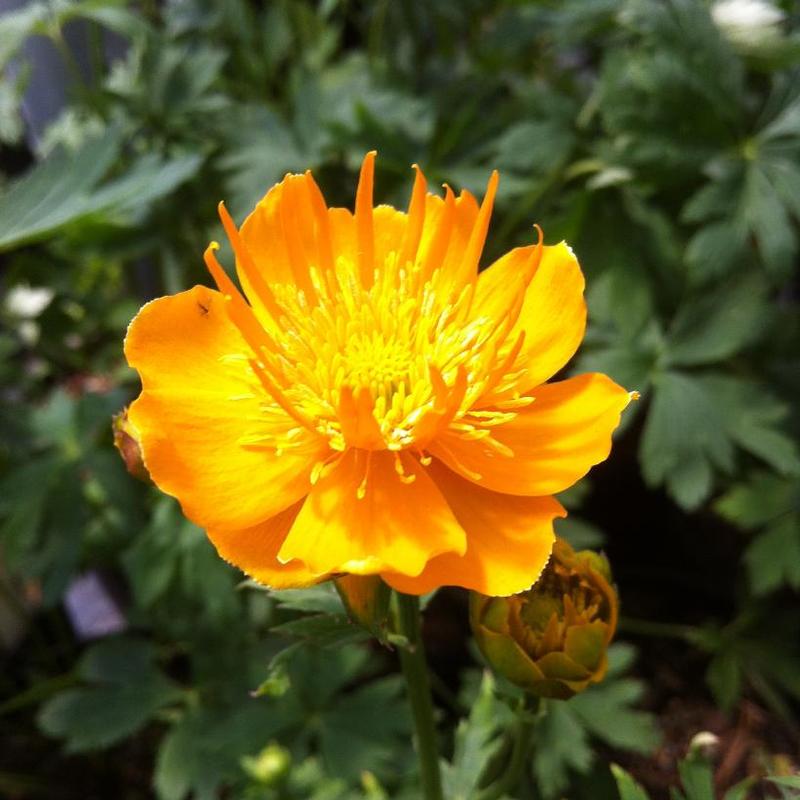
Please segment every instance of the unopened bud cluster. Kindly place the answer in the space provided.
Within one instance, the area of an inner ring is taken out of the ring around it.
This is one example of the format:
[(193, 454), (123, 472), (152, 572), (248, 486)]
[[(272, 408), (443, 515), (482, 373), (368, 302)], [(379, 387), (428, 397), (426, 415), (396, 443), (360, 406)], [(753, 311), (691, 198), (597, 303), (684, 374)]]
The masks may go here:
[(510, 597), (487, 597), (473, 592), (471, 598), (470, 619), (477, 643), (490, 664), (514, 683), (541, 697), (566, 699), (603, 679), (607, 668), (607, 649), (616, 629), (619, 599), (612, 585), (609, 563), (605, 556), (589, 551), (576, 552), (565, 540), (557, 539), (550, 561), (537, 582), (530, 590)]

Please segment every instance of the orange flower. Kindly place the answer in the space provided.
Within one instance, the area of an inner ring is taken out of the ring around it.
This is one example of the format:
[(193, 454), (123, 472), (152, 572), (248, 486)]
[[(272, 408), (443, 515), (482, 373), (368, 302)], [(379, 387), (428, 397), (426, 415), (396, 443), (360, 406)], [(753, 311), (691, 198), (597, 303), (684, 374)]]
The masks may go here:
[(553, 519), (566, 513), (551, 495), (567, 488), (610, 453), (611, 435), (632, 395), (599, 373), (546, 384), (578, 348), (585, 326), (584, 280), (574, 254), (565, 243), (547, 248), (540, 243), (512, 250), (479, 275), (478, 269), (498, 181), (494, 172), (480, 208), (471, 194), (433, 196), (418, 168), (408, 213), (372, 203), (374, 152), (364, 158), (353, 212), (327, 206), (311, 174), (289, 175), (267, 193), (238, 231), (222, 204), (219, 212), (235, 253), (241, 295), (216, 260), (213, 242), (204, 256), (219, 291), (201, 286), (147, 303), (130, 325), (125, 345), (127, 360), (140, 374), (144, 390), (129, 410), (150, 476), (163, 491), (178, 498), (186, 515), (205, 529), (221, 555), (260, 582), (276, 588), (306, 585), (337, 574), (377, 574), (398, 590), (419, 595), (441, 585), (459, 585), (490, 595), (508, 595), (530, 587), (546, 564), (554, 540)]

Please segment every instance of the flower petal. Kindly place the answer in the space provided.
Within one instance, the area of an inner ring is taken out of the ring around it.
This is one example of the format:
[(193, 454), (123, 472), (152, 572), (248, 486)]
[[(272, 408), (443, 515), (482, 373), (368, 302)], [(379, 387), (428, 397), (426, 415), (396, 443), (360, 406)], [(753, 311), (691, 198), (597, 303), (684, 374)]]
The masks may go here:
[(457, 475), (435, 459), (427, 469), (467, 535), (467, 549), (463, 555), (448, 553), (432, 559), (418, 577), (412, 577), (383, 573), (385, 581), (400, 591), (413, 594), (422, 594), (442, 585), (457, 585), (491, 596), (508, 596), (527, 589), (536, 581), (549, 558), (554, 540), (553, 519), (567, 515), (562, 506), (552, 497), (521, 497), (505, 495), (477, 486)]
[(278, 513), (305, 495), (311, 487), (309, 477), (312, 467), (327, 451), (327, 444), (315, 434), (303, 431), (296, 446), (277, 456), (274, 450), (246, 447), (243, 442), (264, 433), (280, 433), (297, 426), (288, 415), (273, 415), (269, 423), (263, 419), (262, 405), (268, 396), (258, 388), (246, 365), (253, 353), (226, 313), (226, 301), (221, 294), (199, 285), (188, 291), (156, 300), (144, 306), (129, 327), (124, 348), (129, 364), (140, 373), (144, 391), (129, 409), (129, 418), (139, 434), (146, 468), (157, 485), (166, 493), (178, 498), (187, 517), (202, 527), (229, 530), (247, 528)]
[(466, 440), (451, 432), (439, 437), (428, 446), (429, 451), (458, 473), (489, 489), (516, 495), (538, 496), (559, 493), (585, 475), (591, 467), (607, 458), (611, 447), (611, 434), (618, 425), (621, 413), (633, 396), (601, 373), (590, 373), (559, 382), (541, 385), (531, 393), (535, 399), (531, 405), (519, 411), (514, 419), (492, 429), (492, 436), (502, 447), (511, 449), (513, 455), (503, 454), (483, 440)]
[(427, 278), (435, 270), (439, 269), (439, 285), (443, 291), (449, 289), (460, 267), (479, 214), (479, 207), (473, 195), (464, 189), (457, 198), (453, 197), (451, 190), (447, 186), (445, 200), (433, 194), (427, 194), (425, 217), (418, 252), (418, 260), (425, 265), (424, 270)]
[[(299, 559), (313, 572), (345, 572), (359, 574), (373, 574), (389, 570), (408, 575), (418, 575), (430, 558), (449, 551), (464, 553), (466, 538), (464, 531), (433, 482), (416, 459), (407, 454), (394, 455), (385, 451), (371, 452), (353, 448), (347, 451), (329, 473), (321, 478), (311, 491), (278, 555), (281, 561)], [(405, 475), (398, 474), (398, 462)]]
[(301, 562), (294, 561), (284, 564), (277, 560), (278, 552), (301, 508), (303, 501), (301, 500), (268, 520), (246, 529), (227, 531), (212, 529), (206, 531), (221, 557), (241, 570), (258, 582), (275, 589), (297, 588), (311, 585), (325, 579), (328, 575), (309, 572)]
[[(284, 181), (271, 188), (244, 221), (240, 229), (241, 239), (249, 251), (258, 269), (269, 284), (293, 284), (294, 278), (282, 226), (280, 210), (283, 200), (283, 188), (287, 179), (295, 176), (287, 176)], [(246, 276), (237, 264), (238, 277), (252, 304), (253, 298)]]
[(500, 319), (514, 306), (521, 291), (525, 291), (523, 304), (516, 323), (508, 335), (509, 341), (515, 341), (521, 331), (525, 330), (525, 337), (520, 354), (516, 360), (517, 368), (524, 367), (526, 372), (517, 383), (516, 390), (523, 393), (543, 383), (561, 369), (576, 351), (583, 337), (586, 323), (586, 306), (583, 294), (585, 282), (575, 255), (566, 243), (544, 247), (541, 260), (526, 289), (520, 285), (520, 276), (524, 276), (536, 246), (516, 248), (502, 257), (479, 275), (474, 306), (476, 316), (485, 314), (492, 319)]

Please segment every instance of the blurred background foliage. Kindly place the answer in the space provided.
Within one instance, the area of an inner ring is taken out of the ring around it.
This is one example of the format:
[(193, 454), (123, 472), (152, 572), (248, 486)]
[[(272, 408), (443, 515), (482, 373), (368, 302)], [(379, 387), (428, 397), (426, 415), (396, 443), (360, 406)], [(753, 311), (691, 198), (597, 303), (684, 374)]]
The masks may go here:
[[(110, 420), (138, 391), (120, 351), (126, 325), (143, 301), (205, 281), (201, 255), (210, 238), (222, 238), (214, 207), (223, 198), (238, 221), (286, 171), (313, 169), (331, 204), (352, 204), (356, 170), (366, 149), (378, 149), (377, 199), (404, 207), (417, 162), (432, 181), (482, 192), (491, 169), (500, 169), (501, 182), (486, 260), (532, 237), (532, 222), (540, 223), (550, 244), (564, 237), (575, 247), (587, 276), (590, 326), (572, 371), (601, 370), (642, 394), (620, 433), (611, 460), (563, 498), (572, 512), (560, 532), (578, 546), (605, 546), (619, 583), (624, 617), (608, 680), (567, 703), (552, 703), (535, 719), (536, 757), (525, 775), (521, 798), (665, 798), (671, 784), (674, 798), (712, 800), (712, 767), (699, 756), (677, 765), (695, 733), (712, 730), (721, 741), (713, 777), (729, 798), (790, 796), (800, 754), (800, 406), (799, 230), (800, 212), (800, 14), (795, 3), (760, 0), (504, 0), (350, 0), (143, 0), (135, 6), (112, 0), (52, 0), (4, 6), (0, 21), (0, 570), (0, 795), (12, 798), (240, 798), (342, 800), (416, 797), (408, 717), (392, 649), (362, 642), (329, 587), (274, 595), (245, 584), (169, 500), (130, 478), (113, 448)], [(513, 689), (480, 678), (480, 659), (468, 640), (464, 596), (445, 589), (427, 605), (426, 628), (446, 745), (448, 798), (477, 797), (480, 778), (501, 752)]]

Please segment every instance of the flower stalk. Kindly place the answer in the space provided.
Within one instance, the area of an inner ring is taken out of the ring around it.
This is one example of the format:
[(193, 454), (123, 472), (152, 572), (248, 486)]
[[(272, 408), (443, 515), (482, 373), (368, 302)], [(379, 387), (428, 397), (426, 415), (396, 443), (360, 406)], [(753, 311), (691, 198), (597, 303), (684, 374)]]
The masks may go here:
[(420, 767), (420, 778), (424, 800), (444, 800), (439, 767), (439, 756), (429, 675), (421, 633), (419, 597), (396, 592), (396, 631), (407, 640), (407, 644), (399, 648), (399, 656), (406, 683), (415, 731), (416, 748)]
[(511, 744), (511, 752), (507, 763), (498, 779), (486, 787), (477, 794), (477, 800), (497, 800), (513, 791), (519, 783), (526, 764), (530, 763), (531, 737), (534, 727), (534, 718), (540, 711), (542, 699), (528, 694), (518, 710), (514, 726), (510, 732)]

